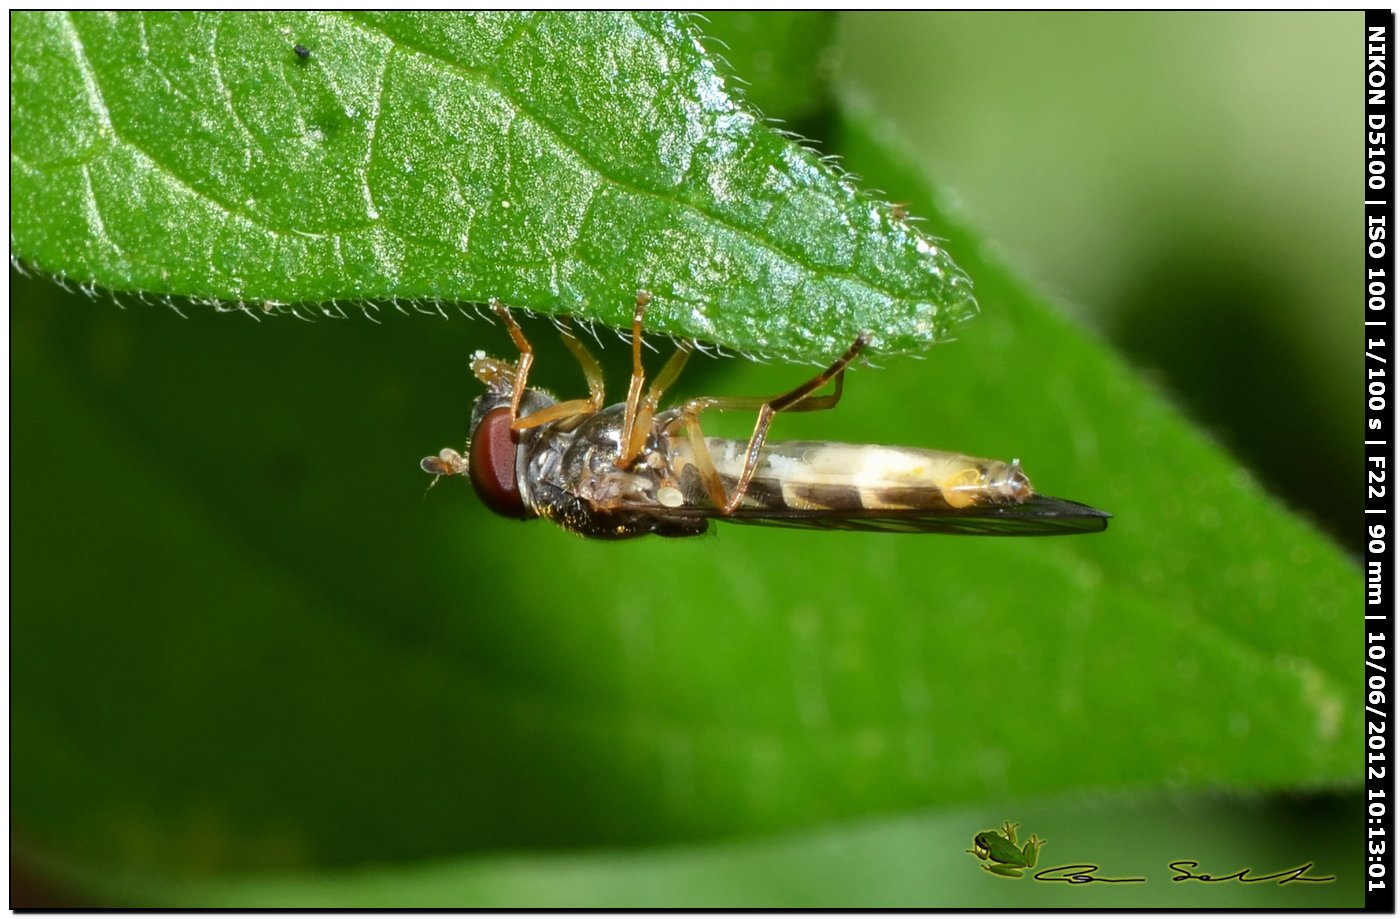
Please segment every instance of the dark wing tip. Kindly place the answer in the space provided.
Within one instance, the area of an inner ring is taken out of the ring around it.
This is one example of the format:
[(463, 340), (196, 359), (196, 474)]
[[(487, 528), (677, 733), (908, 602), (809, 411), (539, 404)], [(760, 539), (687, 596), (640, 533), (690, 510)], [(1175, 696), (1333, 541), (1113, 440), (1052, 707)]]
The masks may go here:
[(1021, 504), (1015, 506), (1016, 516), (1030, 517), (1070, 519), (1082, 521), (1078, 529), (1082, 532), (1100, 532), (1106, 529), (1108, 521), (1113, 515), (1107, 512), (1085, 504), (1047, 495), (1035, 494)]

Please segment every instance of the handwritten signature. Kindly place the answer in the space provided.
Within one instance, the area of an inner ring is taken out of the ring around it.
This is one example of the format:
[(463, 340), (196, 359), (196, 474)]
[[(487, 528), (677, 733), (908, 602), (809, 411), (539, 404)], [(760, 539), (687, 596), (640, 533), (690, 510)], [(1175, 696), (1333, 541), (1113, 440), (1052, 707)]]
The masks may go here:
[(1033, 876), (1037, 881), (1060, 882), (1071, 884), (1104, 883), (1138, 883), (1145, 882), (1147, 878), (1118, 878), (1100, 877), (1094, 874), (1100, 870), (1100, 866), (1086, 863), (1047, 868), (1038, 872)]
[(1218, 876), (1193, 873), (1189, 868), (1199, 868), (1199, 862), (1188, 860), (1170, 862), (1168, 867), (1177, 873), (1171, 880), (1175, 882), (1193, 880), (1208, 883), (1235, 881), (1243, 883), (1255, 883), (1276, 880), (1280, 886), (1296, 881), (1320, 883), (1335, 881), (1335, 876), (1321, 877), (1307, 877), (1306, 872), (1314, 867), (1313, 863), (1308, 863), (1268, 875), (1250, 876), (1251, 868), (1244, 868), (1230, 875)]
[[(1205, 873), (1196, 873), (1190, 869), (1200, 868), (1200, 863), (1192, 860), (1180, 860), (1169, 863), (1168, 867), (1175, 871), (1172, 882), (1191, 881), (1214, 883), (1233, 881), (1244, 883), (1257, 883), (1275, 880), (1280, 886), (1294, 882), (1328, 883), (1336, 880), (1335, 876), (1319, 877), (1307, 876), (1307, 872), (1315, 866), (1312, 862), (1266, 875), (1251, 875), (1252, 868), (1241, 869), (1231, 874), (1218, 876)], [(1109, 877), (1099, 876), (1100, 866), (1090, 863), (1057, 866), (1039, 871), (1033, 876), (1037, 881), (1073, 884), (1108, 883), (1143, 883), (1148, 879), (1141, 877)]]

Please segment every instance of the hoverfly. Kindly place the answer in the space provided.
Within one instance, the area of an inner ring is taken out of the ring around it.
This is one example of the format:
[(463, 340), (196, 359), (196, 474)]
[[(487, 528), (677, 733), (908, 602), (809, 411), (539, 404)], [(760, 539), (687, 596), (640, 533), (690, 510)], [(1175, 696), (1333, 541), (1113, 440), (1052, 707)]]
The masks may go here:
[[(654, 534), (673, 538), (705, 534), (712, 519), (782, 527), (987, 535), (1052, 535), (1103, 531), (1110, 515), (1089, 506), (1036, 493), (1016, 459), (1009, 463), (932, 450), (816, 441), (766, 442), (775, 414), (830, 409), (840, 401), (845, 370), (869, 342), (864, 333), (831, 366), (797, 388), (771, 399), (701, 397), (658, 412), (661, 395), (676, 379), (694, 347), (683, 342), (646, 390), (642, 361), (642, 319), (651, 295), (639, 293), (632, 318), (632, 372), (626, 402), (604, 407), (604, 382), (599, 364), (578, 339), (566, 333), (562, 339), (581, 365), (590, 395), (564, 402), (526, 384), (534, 351), (504, 305), (493, 303), (521, 355), (515, 364), (476, 353), (470, 368), (488, 390), (475, 401), (466, 453), (449, 448), (420, 461), (425, 473), (468, 476), (482, 502), (498, 514), (522, 520), (541, 516), (580, 536), (612, 540)], [(706, 410), (757, 410), (757, 422), (747, 442), (703, 435), (699, 417)], [(832, 393), (815, 395), (830, 381)]]

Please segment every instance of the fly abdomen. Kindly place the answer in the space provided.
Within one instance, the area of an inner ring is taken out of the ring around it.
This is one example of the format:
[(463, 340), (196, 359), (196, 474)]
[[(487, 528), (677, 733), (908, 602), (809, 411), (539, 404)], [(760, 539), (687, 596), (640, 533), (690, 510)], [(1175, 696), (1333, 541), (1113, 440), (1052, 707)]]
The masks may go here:
[[(763, 449), (741, 506), (756, 509), (835, 510), (937, 510), (1022, 503), (1034, 493), (1019, 464), (978, 458), (942, 451), (818, 441), (795, 441), (769, 444)], [(733, 488), (742, 470), (745, 442), (721, 438), (705, 439), (713, 463), (727, 489)], [(678, 472), (694, 465), (688, 444), (676, 439), (673, 466)], [(690, 476), (680, 474), (688, 494), (703, 495), (703, 487), (689, 484)]]

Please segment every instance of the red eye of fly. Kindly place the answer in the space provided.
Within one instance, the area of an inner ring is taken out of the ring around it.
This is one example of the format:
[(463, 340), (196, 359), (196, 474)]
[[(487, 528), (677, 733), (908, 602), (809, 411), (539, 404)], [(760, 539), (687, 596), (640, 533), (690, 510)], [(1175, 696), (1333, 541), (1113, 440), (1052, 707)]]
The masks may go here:
[(471, 440), (469, 462), (469, 477), (480, 499), (494, 512), (506, 517), (521, 519), (528, 517), (518, 486), (516, 471), (517, 448), (511, 428), (510, 409), (503, 407), (491, 411), (481, 420)]

